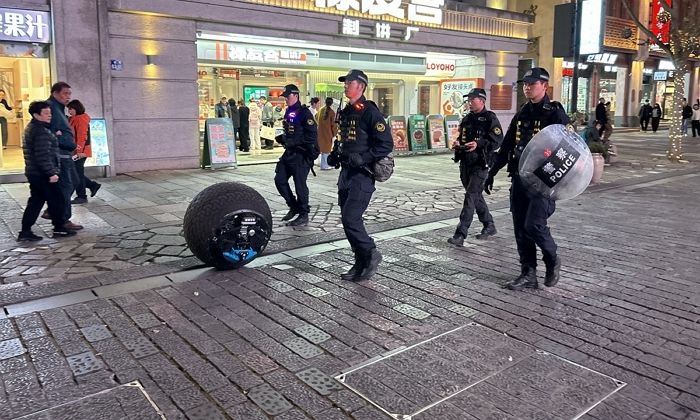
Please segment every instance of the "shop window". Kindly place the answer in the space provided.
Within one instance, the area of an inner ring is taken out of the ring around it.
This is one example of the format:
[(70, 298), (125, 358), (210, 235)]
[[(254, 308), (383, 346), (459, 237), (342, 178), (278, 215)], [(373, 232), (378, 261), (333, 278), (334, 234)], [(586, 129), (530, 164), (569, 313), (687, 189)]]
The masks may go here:
[(353, 53), (351, 53), (351, 60), (353, 61), (357, 61), (374, 62), (375, 60), (375, 56), (371, 54)]
[(400, 64), (401, 62), (401, 57), (399, 56), (378, 55), (377, 55), (376, 56), (376, 62), (389, 63), (393, 63)]
[(323, 59), (344, 60), (349, 60), (350, 58), (350, 53), (346, 52), (332, 51), (320, 50), (319, 53), (319, 59)]
[(425, 58), (411, 57), (402, 57), (402, 64), (419, 65), (425, 65)]
[(426, 115), (440, 114), (439, 91), (439, 82), (425, 82), (421, 81), (418, 86), (418, 114), (428, 116)]

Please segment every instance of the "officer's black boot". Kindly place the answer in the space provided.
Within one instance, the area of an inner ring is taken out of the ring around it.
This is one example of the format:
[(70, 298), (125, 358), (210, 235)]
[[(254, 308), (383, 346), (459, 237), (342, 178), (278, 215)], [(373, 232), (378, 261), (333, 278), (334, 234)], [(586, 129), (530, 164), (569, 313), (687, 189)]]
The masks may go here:
[(481, 232), (481, 233), (476, 235), (476, 238), (482, 240), (487, 239), (491, 236), (495, 235), (497, 232), (496, 228), (494, 223), (489, 223), (485, 225), (484, 226)]
[(455, 234), (455, 235), (447, 240), (447, 242), (451, 244), (456, 246), (461, 247), (464, 245), (464, 236), (463, 236), (459, 234)]
[(382, 260), (382, 256), (376, 248), (374, 248), (369, 255), (364, 257), (364, 266), (361, 272), (352, 280), (359, 281), (366, 280), (372, 277), (377, 272), (379, 265)]
[(519, 291), (528, 288), (537, 289), (538, 285), (535, 267), (527, 266), (522, 266), (521, 275), (512, 281), (507, 284), (503, 287), (512, 290)]
[(348, 272), (341, 274), (341, 280), (352, 281), (362, 271), (364, 262), (364, 258), (363, 258), (356, 253), (355, 256), (355, 261), (354, 265), (350, 268)]
[(286, 222), (287, 221), (291, 220), (295, 216), (299, 213), (298, 212), (296, 209), (292, 208), (290, 208), (290, 209), (288, 212), (281, 220)]
[(558, 282), (560, 277), (561, 259), (557, 256), (554, 263), (550, 265), (551, 264), (546, 264), (546, 269), (545, 280), (544, 282), (545, 286), (550, 287), (555, 286)]
[(308, 214), (306, 213), (300, 213), (298, 217), (294, 220), (288, 223), (288, 226), (298, 226), (307, 225), (308, 223)]

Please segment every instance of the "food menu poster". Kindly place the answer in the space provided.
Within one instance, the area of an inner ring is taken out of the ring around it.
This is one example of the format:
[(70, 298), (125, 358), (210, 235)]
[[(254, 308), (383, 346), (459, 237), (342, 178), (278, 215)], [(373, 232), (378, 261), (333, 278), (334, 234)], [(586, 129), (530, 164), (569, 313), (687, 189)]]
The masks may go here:
[(233, 127), (232, 120), (228, 118), (214, 118), (206, 120), (206, 139), (208, 146), (211, 166), (227, 166), (236, 164), (235, 132)]
[(469, 78), (465, 79), (452, 79), (440, 81), (440, 95), (441, 101), (440, 110), (442, 115), (459, 115), (461, 118), (468, 110), (464, 105), (465, 100), (464, 95), (468, 94), (474, 88), (483, 87), (484, 79), (478, 78)]
[(440, 115), (430, 115), (428, 118), (428, 125), (430, 137), (431, 149), (438, 149), (446, 147), (444, 130), (445, 132), (444, 123), (444, 118)]
[(90, 124), (90, 141), (92, 156), (85, 161), (85, 166), (110, 166), (110, 161), (109, 150), (107, 136), (106, 121), (103, 119), (91, 119)]
[(404, 117), (390, 117), (389, 120), (391, 130), (391, 134), (393, 139), (395, 151), (408, 151), (409, 147), (406, 130), (406, 122)]
[(448, 137), (448, 145), (450, 146), (459, 139), (459, 130), (460, 120), (458, 116), (447, 116), (445, 119), (445, 124)]

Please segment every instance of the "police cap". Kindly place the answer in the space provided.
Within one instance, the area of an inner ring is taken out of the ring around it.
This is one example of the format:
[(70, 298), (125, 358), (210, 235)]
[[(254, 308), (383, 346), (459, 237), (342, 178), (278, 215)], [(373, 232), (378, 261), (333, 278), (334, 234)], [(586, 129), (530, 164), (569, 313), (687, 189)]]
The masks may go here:
[(550, 77), (548, 72), (544, 68), (538, 67), (529, 69), (518, 82), (533, 83), (540, 81), (545, 82), (549, 82)]
[(298, 87), (293, 84), (289, 84), (284, 87), (284, 91), (281, 95), (281, 96), (286, 97), (290, 95), (291, 94), (295, 94), (299, 95), (300, 92)]
[(468, 100), (466, 99), (480, 98), (485, 101), (487, 97), (486, 94), (485, 90), (481, 88), (473, 88), (472, 90), (465, 95), (463, 95), (463, 99)]
[(339, 77), (338, 79), (340, 82), (344, 82), (348, 81), (357, 80), (368, 86), (368, 77), (363, 71), (355, 69), (351, 69), (347, 75)]

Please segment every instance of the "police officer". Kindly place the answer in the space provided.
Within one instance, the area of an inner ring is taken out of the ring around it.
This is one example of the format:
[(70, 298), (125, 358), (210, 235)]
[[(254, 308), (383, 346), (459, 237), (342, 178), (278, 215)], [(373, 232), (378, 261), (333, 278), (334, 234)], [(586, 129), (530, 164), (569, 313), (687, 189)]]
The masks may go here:
[(342, 167), (338, 182), (338, 193), (342, 224), (347, 238), (355, 254), (355, 263), (349, 271), (341, 275), (343, 280), (357, 281), (369, 279), (375, 274), (382, 259), (381, 255), (377, 249), (373, 240), (367, 233), (361, 216), (368, 206), (372, 195), (375, 190), (375, 182), (372, 172), (374, 162), (389, 155), (393, 149), (393, 141), (383, 115), (375, 104), (363, 96), (368, 84), (368, 78), (365, 73), (359, 70), (350, 70), (347, 75), (339, 77), (339, 81), (344, 83), (344, 90), (349, 102), (345, 108), (339, 111), (339, 139), (328, 159), (329, 166)]
[(459, 222), (453, 237), (448, 239), (449, 244), (462, 247), (475, 212), (483, 226), (481, 233), (477, 235), (477, 239), (485, 239), (497, 233), (493, 220), (483, 196), (484, 183), (487, 177), (492, 154), (500, 145), (503, 139), (503, 135), (500, 123), (495, 114), (485, 108), (486, 94), (485, 89), (475, 88), (463, 97), (468, 102), (469, 112), (460, 123), (459, 139), (451, 146), (455, 152), (454, 161), (460, 163), (460, 177), (465, 190), (465, 198)]
[[(317, 128), (315, 120), (309, 109), (299, 102), (299, 90), (296, 85), (290, 84), (285, 86), (282, 96), (286, 98), (287, 107), (283, 121), (284, 133), (276, 138), (277, 142), (283, 145), (285, 149), (276, 166), (275, 184), (279, 193), (284, 199), (289, 208), (289, 212), (281, 220), (288, 221), (298, 215), (297, 218), (288, 223), (288, 226), (299, 226), (308, 224), (309, 204), (309, 190), (306, 183), (309, 172), (313, 164), (311, 157), (317, 144)], [(297, 198), (293, 194), (289, 184), (289, 177), (293, 177)]]
[(528, 101), (513, 118), (506, 134), (502, 145), (496, 156), (485, 185), (485, 190), (489, 195), (493, 187), (494, 177), (501, 168), (507, 164), (507, 170), (512, 180), (510, 200), (515, 236), (521, 267), (521, 275), (504, 286), (512, 290), (521, 290), (525, 288), (538, 288), (536, 272), (537, 258), (537, 246), (541, 249), (546, 269), (544, 285), (549, 287), (553, 286), (559, 281), (561, 261), (557, 254), (557, 247), (547, 226), (547, 219), (555, 212), (555, 201), (544, 197), (534, 192), (529, 192), (519, 177), (519, 160), (522, 152), (526, 145), (539, 130), (551, 124), (569, 124), (569, 118), (560, 103), (551, 101), (547, 95), (549, 75), (545, 69), (537, 67), (527, 71), (522, 80), (524, 94)]

